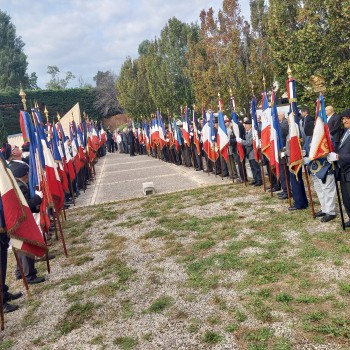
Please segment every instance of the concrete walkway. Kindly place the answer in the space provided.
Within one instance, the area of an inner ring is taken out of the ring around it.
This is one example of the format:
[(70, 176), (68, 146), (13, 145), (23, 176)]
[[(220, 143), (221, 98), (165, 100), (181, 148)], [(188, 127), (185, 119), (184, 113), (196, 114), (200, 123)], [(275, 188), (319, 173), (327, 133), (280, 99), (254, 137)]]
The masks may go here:
[(99, 160), (95, 165), (96, 174), (96, 178), (87, 189), (84, 194), (81, 190), (81, 194), (76, 200), (76, 207), (80, 207), (98, 204), (112, 201), (130, 199), (144, 196), (142, 183), (147, 182), (153, 182), (156, 190), (157, 194), (161, 193), (174, 192), (187, 189), (194, 189), (200, 187), (216, 184), (222, 185), (231, 183), (233, 181), (226, 177), (222, 180), (220, 176), (210, 175), (201, 171), (196, 171), (192, 168), (188, 168), (184, 166), (177, 166), (173, 164), (167, 163), (146, 155), (131, 157), (127, 154), (113, 153), (107, 153), (107, 155)]

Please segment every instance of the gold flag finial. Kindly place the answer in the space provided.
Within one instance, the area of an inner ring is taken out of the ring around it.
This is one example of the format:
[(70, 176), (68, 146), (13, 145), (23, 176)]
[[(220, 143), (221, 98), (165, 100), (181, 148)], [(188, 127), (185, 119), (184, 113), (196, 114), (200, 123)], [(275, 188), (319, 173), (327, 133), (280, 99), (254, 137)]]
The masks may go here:
[(48, 119), (48, 111), (46, 105), (45, 106), (44, 113), (46, 117), (47, 122), (47, 124), (49, 120)]
[(57, 111), (57, 118), (59, 122), (61, 118), (59, 113)]
[(229, 93), (230, 91), (230, 96), (232, 96), (232, 88), (230, 86)]
[(263, 75), (263, 86), (265, 92), (266, 90), (266, 82), (264, 74)]
[(317, 75), (312, 75), (310, 78), (310, 84), (312, 85), (314, 92), (322, 94), (322, 92), (326, 91), (325, 79), (321, 76)]
[(289, 65), (288, 64), (287, 75), (288, 73), (288, 78), (292, 78), (292, 71)]
[(193, 104), (193, 110), (196, 111), (196, 106), (197, 105)]
[(22, 105), (23, 103), (23, 108), (26, 112), (27, 111), (26, 100), (26, 95), (22, 87), (22, 85), (20, 82), (20, 89), (19, 96), (21, 97)]

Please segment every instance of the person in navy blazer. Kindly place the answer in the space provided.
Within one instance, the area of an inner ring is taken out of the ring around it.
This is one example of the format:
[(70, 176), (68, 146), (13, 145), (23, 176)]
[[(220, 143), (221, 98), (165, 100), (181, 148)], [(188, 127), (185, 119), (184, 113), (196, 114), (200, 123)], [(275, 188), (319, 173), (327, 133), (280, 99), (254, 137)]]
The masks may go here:
[[(340, 181), (343, 203), (346, 211), (349, 218), (350, 219), (350, 108), (341, 113), (340, 115), (344, 128), (342, 132), (341, 137), (337, 146), (335, 152), (331, 152), (327, 157), (328, 161), (337, 161), (337, 166), (339, 170), (339, 174), (338, 178)], [(350, 221), (345, 222), (345, 227), (350, 227)]]

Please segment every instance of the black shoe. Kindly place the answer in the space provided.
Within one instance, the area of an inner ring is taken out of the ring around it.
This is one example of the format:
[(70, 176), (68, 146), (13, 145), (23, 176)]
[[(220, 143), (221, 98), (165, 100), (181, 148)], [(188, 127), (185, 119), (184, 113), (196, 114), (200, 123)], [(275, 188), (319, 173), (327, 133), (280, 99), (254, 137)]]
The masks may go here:
[(3, 306), (3, 312), (5, 313), (9, 313), (15, 311), (19, 308), (18, 305), (13, 305), (6, 303), (4, 303)]
[(5, 304), (7, 301), (12, 301), (18, 299), (23, 296), (22, 292), (17, 292), (19, 293), (6, 293), (5, 296), (5, 302), (4, 300)]
[(68, 204), (64, 204), (64, 209), (69, 209), (70, 207), (70, 205)]
[(248, 184), (251, 185), (255, 185), (256, 183), (256, 181), (252, 181)]
[(258, 182), (253, 185), (255, 186), (262, 186), (262, 183)]
[[(43, 256), (35, 259), (35, 262), (46, 261), (46, 255)], [(51, 254), (48, 254), (48, 259), (51, 260), (55, 258), (55, 255)]]
[(326, 215), (326, 213), (323, 213), (322, 210), (320, 212), (319, 210), (316, 214), (315, 212), (315, 217), (322, 217)]
[(282, 194), (284, 195), (280, 195), (279, 194), (278, 199), (283, 200), (288, 199), (288, 195), (286, 194)]
[(306, 209), (308, 207), (302, 208), (297, 208), (294, 206), (290, 207), (288, 207), (288, 209), (289, 211), (302, 210)]
[(333, 214), (325, 214), (325, 215), (321, 220), (321, 222), (328, 222), (336, 218), (336, 215), (335, 214), (331, 215)]
[(37, 277), (36, 275), (36, 277), (30, 280), (27, 280), (27, 283), (30, 284), (36, 284), (41, 283), (45, 281), (45, 278), (43, 277)]

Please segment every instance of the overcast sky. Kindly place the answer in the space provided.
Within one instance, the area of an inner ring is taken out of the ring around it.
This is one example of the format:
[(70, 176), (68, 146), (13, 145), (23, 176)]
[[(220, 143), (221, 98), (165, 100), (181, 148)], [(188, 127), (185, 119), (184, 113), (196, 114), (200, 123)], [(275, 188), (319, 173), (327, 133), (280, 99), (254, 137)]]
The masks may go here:
[[(159, 37), (160, 32), (167, 22), (173, 16), (186, 23), (199, 22), (199, 14), (202, 9), (208, 10), (212, 6), (216, 15), (218, 9), (222, 7), (222, 0), (72, 0), (0, 0), (0, 10), (7, 12), (16, 28), (17, 36), (21, 36), (25, 44), (24, 50), (28, 58), (28, 73), (36, 72), (38, 77), (38, 85), (43, 89), (51, 77), (46, 73), (48, 65), (55, 65), (60, 69), (61, 77), (65, 77), (65, 72), (70, 71), (77, 77), (71, 86), (78, 86), (78, 78), (82, 77), (83, 81), (94, 85), (93, 78), (99, 70), (104, 71), (110, 70), (118, 74), (122, 64), (127, 56), (137, 57), (138, 45), (145, 39), (153, 40), (155, 36)], [(249, 0), (241, 0), (242, 14), (249, 20)]]

